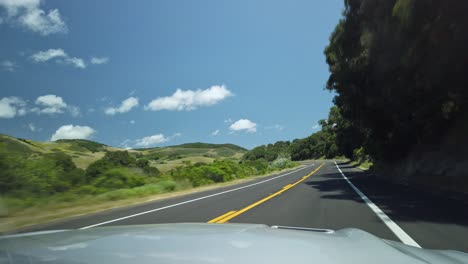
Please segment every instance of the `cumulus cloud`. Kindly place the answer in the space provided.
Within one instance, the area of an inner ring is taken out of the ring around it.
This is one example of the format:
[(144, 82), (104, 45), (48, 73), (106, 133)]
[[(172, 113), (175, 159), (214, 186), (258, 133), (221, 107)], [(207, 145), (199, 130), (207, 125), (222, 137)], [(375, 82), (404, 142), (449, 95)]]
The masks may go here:
[(63, 113), (65, 109), (66, 111), (67, 105), (62, 98), (62, 97), (56, 95), (51, 94), (47, 95), (39, 96), (34, 103), (40, 107), (41, 108), (34, 108), (33, 111), (42, 114), (54, 114)]
[[(174, 135), (170, 136), (165, 136), (164, 134), (160, 133), (161, 134), (157, 134), (150, 136), (144, 137), (140, 139), (135, 140), (134, 144), (136, 148), (137, 147), (149, 147), (157, 145), (163, 143), (167, 142), (177, 137), (181, 137), (181, 133), (175, 133)], [(125, 141), (125, 144), (128, 146), (131, 141)]]
[(104, 64), (108, 63), (109, 59), (108, 57), (92, 57), (90, 61), (91, 64)]
[(177, 89), (175, 93), (170, 96), (166, 97), (160, 97), (153, 100), (144, 108), (147, 110), (159, 111), (162, 110), (169, 110), (173, 111), (175, 110), (180, 111), (184, 110), (188, 111), (197, 109), (199, 107), (204, 106), (208, 106), (216, 104), (225, 99), (234, 95), (224, 85), (218, 86), (217, 85), (211, 87), (204, 90), (199, 89), (197, 90), (185, 90)]
[(27, 111), (26, 108), (26, 102), (20, 98), (16, 97), (5, 97), (1, 99), (0, 100), (0, 118), (13, 118), (16, 116), (20, 116), (25, 115)]
[(257, 127), (256, 129), (257, 124), (247, 119), (241, 119), (237, 121), (230, 125), (230, 129), (233, 131), (245, 131), (253, 133), (257, 131)]
[(38, 106), (33, 108), (29, 111), (41, 114), (51, 114), (49, 115), (57, 114), (61, 114), (68, 110), (72, 116), (76, 117), (80, 115), (80, 109), (75, 106), (69, 105), (64, 101), (62, 97), (52, 94), (47, 95), (39, 96), (34, 103)]
[(46, 11), (41, 8), (41, 0), (0, 0), (0, 6), (7, 10), (7, 16), (1, 19), (2, 21), (13, 25), (19, 25), (24, 28), (40, 34), (44, 36), (56, 33), (66, 33), (68, 29), (65, 22), (64, 22), (58, 9), (53, 9)]
[(84, 60), (80, 58), (74, 57), (69, 56), (63, 49), (49, 49), (44, 51), (40, 51), (32, 55), (31, 58), (34, 62), (41, 63), (42, 63), (46, 62), (50, 60), (54, 60), (57, 63), (68, 64), (73, 66), (77, 68), (81, 68), (83, 69), (87, 67), (87, 66)]
[(11, 72), (15, 71), (18, 67), (17, 63), (14, 62), (9, 60), (5, 60), (1, 62), (0, 61), (0, 66), (3, 70)]
[(118, 113), (124, 113), (128, 112), (135, 107), (138, 106), (139, 102), (138, 98), (134, 97), (130, 97), (122, 101), (122, 102), (119, 107), (110, 107), (105, 110), (105, 114), (110, 115), (114, 115)]
[(218, 129), (214, 131), (210, 134), (213, 136), (218, 136), (220, 134), (220, 130)]
[(51, 136), (51, 141), (55, 141), (61, 139), (89, 139), (96, 131), (92, 128), (88, 126), (70, 125), (72, 124), (68, 125), (65, 125), (58, 128), (56, 132)]
[(169, 141), (169, 138), (166, 137), (162, 134), (158, 134), (150, 136), (141, 138), (136, 140), (136, 144), (135, 145), (139, 147), (147, 147), (163, 143)]

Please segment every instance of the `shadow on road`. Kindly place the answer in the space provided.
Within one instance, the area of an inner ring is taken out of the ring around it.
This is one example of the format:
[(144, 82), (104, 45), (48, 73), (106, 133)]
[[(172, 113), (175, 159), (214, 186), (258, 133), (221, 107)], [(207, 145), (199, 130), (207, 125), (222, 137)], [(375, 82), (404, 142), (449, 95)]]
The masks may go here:
[[(438, 195), (408, 186), (392, 183), (378, 178), (361, 171), (346, 171), (347, 168), (353, 168), (349, 164), (341, 163), (340, 167), (345, 173), (348, 179), (392, 219), (395, 220), (411, 222), (416, 221), (422, 221), (436, 223), (447, 223), (465, 226), (468, 226), (468, 203), (463, 200), (457, 200)], [(347, 200), (364, 203), (357, 193), (347, 184), (338, 172), (337, 173), (325, 174), (320, 175), (320, 178), (306, 182), (307, 185), (321, 192), (321, 199), (332, 199)]]

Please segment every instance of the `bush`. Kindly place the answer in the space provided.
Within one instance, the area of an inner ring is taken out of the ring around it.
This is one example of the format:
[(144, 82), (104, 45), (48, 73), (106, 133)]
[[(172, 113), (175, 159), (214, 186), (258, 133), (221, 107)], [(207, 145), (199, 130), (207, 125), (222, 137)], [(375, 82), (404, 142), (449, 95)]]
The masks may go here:
[(136, 175), (127, 169), (123, 168), (115, 168), (107, 171), (101, 176), (99, 177), (93, 182), (96, 187), (101, 188), (113, 189), (124, 188), (131, 188), (143, 185), (145, 184), (145, 176)]

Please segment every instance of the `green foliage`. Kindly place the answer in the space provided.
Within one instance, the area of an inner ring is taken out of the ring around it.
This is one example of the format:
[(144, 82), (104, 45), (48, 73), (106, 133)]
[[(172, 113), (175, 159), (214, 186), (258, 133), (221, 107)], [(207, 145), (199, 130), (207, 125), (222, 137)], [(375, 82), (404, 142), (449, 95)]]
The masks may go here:
[[(345, 2), (344, 17), (336, 27), (325, 53), (331, 74), (327, 83), (327, 88), (338, 93), (334, 100), (344, 120), (340, 133), (336, 131), (338, 147), (349, 157), (357, 146), (362, 145), (367, 153), (375, 160), (384, 162), (404, 158), (411, 148), (417, 144), (437, 144), (447, 130), (459, 121), (465, 120), (468, 115), (468, 88), (466, 90), (468, 53), (466, 47), (468, 43), (468, 22), (465, 12), (468, 8), (468, 2), (455, 0), (438, 1), (420, 0), (359, 0)], [(351, 144), (353, 140), (358, 141), (356, 145)]]
[(196, 164), (183, 167), (179, 167), (172, 171), (171, 170), (171, 175), (174, 179), (179, 181), (186, 180), (190, 181), (194, 186), (198, 186), (213, 183), (220, 182), (224, 182), (239, 178), (243, 178), (247, 176), (255, 174), (254, 168), (229, 160), (217, 160), (210, 164)]
[(274, 170), (279, 170), (287, 168), (292, 168), (298, 165), (297, 163), (293, 162), (288, 158), (284, 157), (279, 157), (270, 164), (271, 168)]
[(72, 146), (68, 149), (80, 151), (84, 149), (90, 151), (94, 153), (95, 152), (104, 151), (106, 146), (106, 145), (92, 141), (80, 139), (61, 139), (56, 141), (56, 142), (61, 143), (68, 143)]
[[(41, 143), (36, 146), (20, 140), (6, 136), (0, 136), (0, 192), (4, 195), (9, 207), (15, 210), (45, 204), (56, 204), (62, 206), (79, 203), (82, 199), (89, 199), (95, 201), (103, 201), (123, 199), (173, 191), (213, 183), (225, 182), (249, 176), (257, 175), (297, 165), (289, 160), (286, 151), (289, 142), (285, 143), (280, 142), (267, 147), (272, 153), (265, 156), (270, 159), (270, 164), (266, 159), (245, 160), (240, 164), (235, 158), (216, 160), (212, 163), (194, 162), (190, 160), (183, 160), (181, 167), (162, 175), (157, 168), (151, 166), (151, 160), (158, 159), (160, 164), (165, 162), (159, 159), (180, 159), (183, 155), (189, 157), (195, 153), (201, 157), (200, 153), (212, 153), (216, 157), (231, 157), (238, 154), (241, 148), (230, 144), (215, 145), (198, 143), (194, 144), (188, 144), (181, 148), (167, 148), (160, 152), (108, 151), (106, 146), (94, 142), (77, 140), (61, 140), (57, 143)], [(106, 150), (104, 157), (94, 161), (84, 170), (77, 168), (72, 158), (93, 157), (90, 152)], [(202, 147), (213, 147), (210, 149), (202, 149)], [(46, 144), (56, 144), (51, 147)]]
[(336, 138), (335, 134), (327, 131), (322, 130), (313, 134), (307, 138), (295, 140), (291, 145), (291, 159), (294, 160), (319, 159), (320, 158), (333, 158), (339, 155), (337, 146), (336, 145)]
[(269, 162), (273, 161), (279, 157), (280, 156), (288, 156), (289, 154), (290, 141), (279, 141), (273, 144), (263, 145), (262, 145), (255, 148), (251, 150), (244, 154), (243, 159), (244, 160), (249, 160), (254, 161), (252, 160), (264, 159), (268, 161)]
[(84, 171), (77, 168), (69, 156), (57, 154), (48, 154), (41, 156), (34, 156), (26, 157), (20, 154), (8, 152), (0, 148), (0, 192), (4, 194), (14, 194), (18, 196), (24, 196), (29, 194), (40, 195), (49, 195), (54, 193), (66, 191), (84, 182)]
[(93, 180), (92, 185), (98, 188), (111, 189), (127, 188), (131, 188), (140, 186), (144, 185), (146, 181), (146, 177), (141, 174), (137, 174), (134, 170), (131, 170), (127, 168), (113, 168), (108, 170), (101, 175), (97, 178)]
[(269, 170), (269, 165), (267, 161), (263, 158), (258, 158), (260, 159), (252, 160), (248, 160), (242, 161), (243, 164), (247, 166), (251, 167), (255, 169), (257, 175), (261, 175), (267, 173)]

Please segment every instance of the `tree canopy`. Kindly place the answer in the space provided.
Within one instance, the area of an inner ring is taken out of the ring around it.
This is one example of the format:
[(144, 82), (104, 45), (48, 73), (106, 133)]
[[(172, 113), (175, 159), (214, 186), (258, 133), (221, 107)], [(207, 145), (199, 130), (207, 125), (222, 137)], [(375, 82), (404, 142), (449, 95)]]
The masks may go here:
[[(341, 132), (345, 134), (353, 134), (357, 142), (362, 141), (367, 151), (376, 159), (389, 160), (401, 158), (415, 144), (437, 141), (441, 136), (457, 119), (466, 118), (468, 97), (466, 86), (466, 74), (468, 59), (468, 34), (468, 18), (466, 14), (468, 2), (452, 0), (345, 0), (344, 18), (339, 22), (330, 38), (330, 42), (324, 53), (331, 73), (326, 87), (339, 93), (333, 101), (346, 120)], [(337, 133), (337, 138), (347, 144), (338, 144), (343, 152), (348, 154), (353, 147)]]

